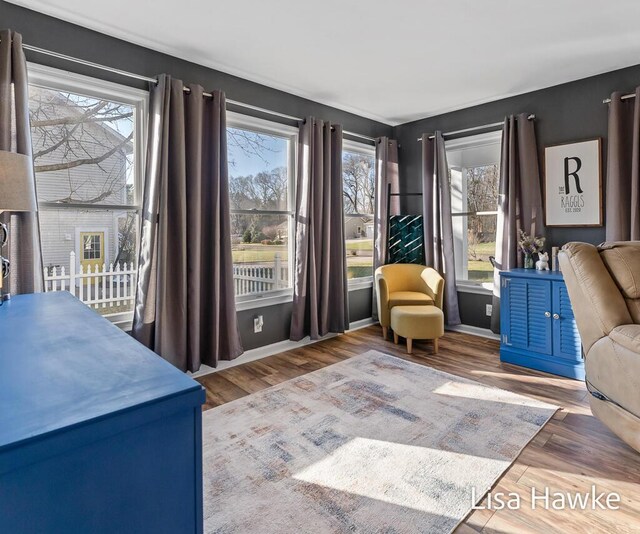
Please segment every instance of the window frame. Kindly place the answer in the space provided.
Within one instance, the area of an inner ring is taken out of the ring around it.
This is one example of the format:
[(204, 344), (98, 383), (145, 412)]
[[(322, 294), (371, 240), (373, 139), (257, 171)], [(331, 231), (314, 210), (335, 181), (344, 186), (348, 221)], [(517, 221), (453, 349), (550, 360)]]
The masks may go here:
[[(134, 110), (134, 134), (133, 138), (134, 152), (134, 201), (130, 204), (121, 205), (111, 204), (78, 204), (74, 203), (62, 204), (54, 202), (38, 202), (38, 209), (55, 210), (76, 209), (121, 212), (119, 211), (135, 212), (140, 220), (142, 209), (148, 123), (149, 95), (148, 91), (84, 75), (31, 62), (27, 62), (29, 85), (51, 90), (60, 91), (118, 102), (132, 106)], [(130, 330), (133, 319), (133, 311), (109, 314), (104, 317), (123, 329)], [(140, 232), (138, 232), (136, 250), (140, 249)]]
[[(376, 155), (375, 145), (343, 138), (342, 152), (348, 152), (361, 154), (374, 157), (374, 174), (375, 172), (375, 153)], [(372, 275), (367, 277), (362, 277), (348, 280), (348, 290), (349, 292), (373, 287), (373, 271)], [(347, 216), (353, 217), (362, 216), (369, 216), (373, 217), (375, 222), (375, 214), (344, 213), (345, 223)], [(345, 240), (345, 258), (346, 256), (346, 238)]]
[[(502, 129), (449, 140), (445, 140), (445, 151), (462, 150), (496, 145), (500, 146), (502, 141)], [(481, 294), (493, 294), (493, 282), (476, 282), (469, 280), (460, 280), (456, 279), (456, 284), (458, 291), (463, 292)], [(498, 210), (496, 205), (496, 210), (473, 212), (462, 212), (452, 213), (452, 218), (461, 217), (466, 217), (472, 215), (498, 215)]]
[(288, 234), (288, 270), (291, 287), (287, 288), (248, 295), (235, 296), (236, 311), (240, 311), (289, 302), (293, 301), (293, 273), (295, 253), (295, 218), (296, 196), (297, 154), (299, 135), (299, 128), (227, 110), (227, 128), (236, 128), (284, 138), (288, 140), (289, 144), (287, 183), (287, 210), (230, 209), (230, 215), (236, 214), (253, 215), (259, 214), (288, 216), (289, 223)]
[(92, 98), (101, 98), (130, 105), (134, 108), (134, 199), (132, 204), (119, 205), (109, 204), (61, 204), (53, 202), (39, 202), (39, 206), (51, 209), (75, 208), (105, 210), (128, 210), (141, 212), (142, 204), (147, 136), (147, 129), (149, 102), (149, 92), (127, 86), (34, 63), (28, 62), (27, 67), (29, 79), (29, 85), (37, 86), (42, 88), (74, 93)]

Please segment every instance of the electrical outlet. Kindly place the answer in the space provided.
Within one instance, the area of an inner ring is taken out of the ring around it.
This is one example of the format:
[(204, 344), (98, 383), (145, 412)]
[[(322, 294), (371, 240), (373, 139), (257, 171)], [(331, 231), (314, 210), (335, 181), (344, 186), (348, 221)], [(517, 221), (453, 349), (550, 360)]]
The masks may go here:
[(254, 333), (258, 333), (262, 332), (263, 325), (264, 323), (262, 314), (258, 316), (254, 317)]
[(486, 316), (491, 316), (492, 314), (492, 304), (486, 304)]

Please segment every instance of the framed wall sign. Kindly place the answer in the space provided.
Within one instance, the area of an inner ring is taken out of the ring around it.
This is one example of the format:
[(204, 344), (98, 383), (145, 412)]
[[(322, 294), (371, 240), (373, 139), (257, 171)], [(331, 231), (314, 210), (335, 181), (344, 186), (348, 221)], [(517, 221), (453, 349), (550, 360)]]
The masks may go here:
[(549, 146), (545, 148), (544, 166), (545, 222), (547, 226), (602, 226), (602, 183), (601, 138)]

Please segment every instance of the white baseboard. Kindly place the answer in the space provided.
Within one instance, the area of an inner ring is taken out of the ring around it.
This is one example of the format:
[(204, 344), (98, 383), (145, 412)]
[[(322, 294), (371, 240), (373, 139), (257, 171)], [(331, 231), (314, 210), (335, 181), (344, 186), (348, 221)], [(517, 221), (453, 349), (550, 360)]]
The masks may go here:
[(363, 319), (358, 321), (350, 322), (350, 326), (348, 331), (352, 331), (367, 327), (378, 323), (378, 321), (377, 321), (370, 317), (370, 318)]
[[(261, 347), (245, 351), (242, 355), (235, 359), (230, 361), (219, 361), (217, 369), (203, 364), (196, 373), (189, 373), (191, 377), (196, 378), (212, 373), (220, 371), (239, 365), (254, 361), (290, 350), (298, 348), (335, 337), (339, 334), (329, 334), (318, 340), (312, 340), (308, 337), (297, 342), (289, 340), (285, 340)], [(362, 320), (352, 322), (348, 331), (352, 331), (367, 327), (377, 322), (371, 318), (367, 318)]]
[(446, 326), (445, 329), (450, 331), (470, 334), (482, 337), (499, 341), (500, 340), (500, 336), (491, 331), (492, 330), (469, 325), (458, 325), (454, 326)]

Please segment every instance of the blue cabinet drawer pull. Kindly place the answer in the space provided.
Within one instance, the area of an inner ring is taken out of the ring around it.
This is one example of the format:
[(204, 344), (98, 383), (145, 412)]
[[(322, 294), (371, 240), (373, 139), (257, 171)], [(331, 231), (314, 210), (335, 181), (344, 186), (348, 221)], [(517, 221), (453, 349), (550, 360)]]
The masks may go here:
[(559, 314), (555, 313), (553, 315), (553, 319), (558, 320), (560, 318)]
[(547, 310), (544, 314), (547, 318), (551, 317), (551, 313), (548, 311)]

